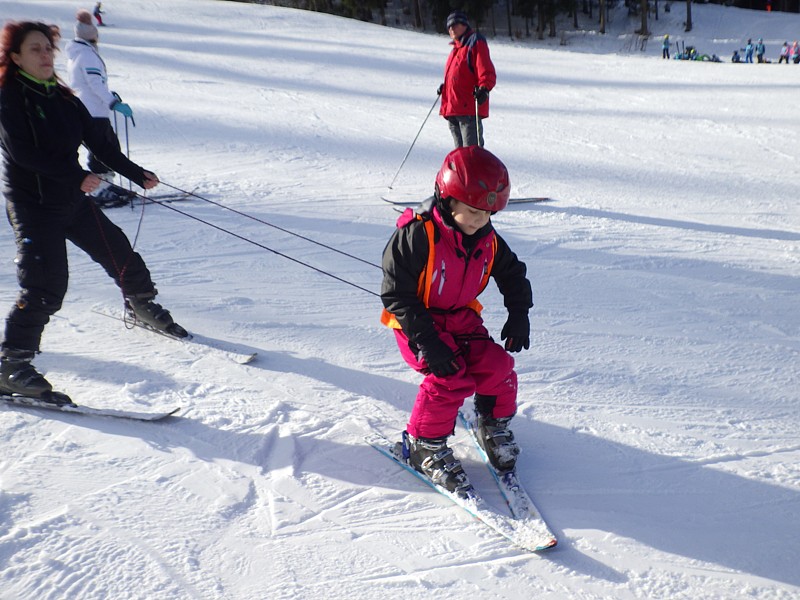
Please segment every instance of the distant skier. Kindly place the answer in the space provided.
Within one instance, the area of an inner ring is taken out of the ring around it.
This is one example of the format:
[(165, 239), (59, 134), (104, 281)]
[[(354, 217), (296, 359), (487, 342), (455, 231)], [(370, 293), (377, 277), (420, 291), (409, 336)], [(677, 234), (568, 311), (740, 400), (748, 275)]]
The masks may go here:
[(665, 33), (662, 43), (662, 59), (670, 59), (670, 42), (669, 35)]
[[(133, 113), (129, 105), (122, 102), (117, 95), (110, 91), (107, 85), (107, 73), (105, 64), (98, 52), (98, 30), (92, 23), (88, 11), (82, 9), (76, 14), (75, 39), (67, 45), (66, 50), (68, 58), (67, 73), (70, 86), (92, 116), (96, 125), (109, 143), (119, 149), (119, 142), (110, 120), (111, 110), (132, 119)], [(115, 173), (90, 152), (88, 158), (88, 166), (91, 172), (96, 174), (109, 183), (95, 195), (97, 203), (103, 206), (118, 206), (126, 204), (136, 195), (112, 183)]]
[(790, 54), (791, 50), (787, 40), (783, 45), (781, 49), (778, 64), (780, 64), (785, 61), (789, 65)]
[[(412, 466), (449, 491), (462, 495), (472, 489), (469, 479), (447, 444), (463, 401), (474, 394), (475, 407), (478, 413), (479, 439), (495, 468), (502, 472), (514, 470), (519, 449), (508, 426), (516, 411), (517, 378), (511, 353), (530, 348), (529, 310), (532, 306), (532, 293), (525, 266), (493, 228), (490, 216), (506, 207), (510, 193), (508, 172), (500, 160), (482, 147), (471, 146), (449, 152), (436, 178), (434, 197), (418, 216), (408, 208), (397, 222), (398, 227), (383, 253), (382, 323), (393, 329), (402, 357), (414, 369), (424, 375), (403, 439)], [(484, 325), (478, 298), (492, 276), (504, 298), (509, 315), (500, 336), (504, 346), (495, 343)]]
[(754, 46), (752, 42), (752, 39), (748, 39), (746, 45), (744, 49), (745, 55), (745, 63), (753, 63)]
[(759, 38), (755, 48), (756, 57), (758, 63), (765, 63), (764, 57), (766, 50), (765, 45), (762, 38)]
[(97, 21), (97, 26), (104, 26), (102, 15), (104, 12), (102, 9), (102, 2), (97, 2), (94, 8), (93, 13), (94, 16)]
[(448, 121), (455, 147), (475, 145), (484, 146), (482, 121), (489, 117), (489, 94), (496, 84), (496, 72), (490, 57), (488, 45), (484, 36), (471, 30), (466, 13), (455, 11), (448, 16), (446, 24), (451, 40), (452, 49), (445, 64), (444, 82), (439, 86), (437, 93), (441, 95), (440, 115)]

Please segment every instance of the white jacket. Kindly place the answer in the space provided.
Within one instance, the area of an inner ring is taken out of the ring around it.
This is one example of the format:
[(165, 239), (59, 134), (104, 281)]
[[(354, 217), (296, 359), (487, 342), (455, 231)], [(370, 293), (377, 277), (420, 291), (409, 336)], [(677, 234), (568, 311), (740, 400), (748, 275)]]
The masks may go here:
[(67, 70), (69, 85), (94, 118), (110, 118), (110, 107), (117, 100), (109, 90), (107, 84), (107, 74), (105, 64), (94, 46), (88, 42), (81, 39), (75, 39), (67, 44), (66, 51), (68, 58)]

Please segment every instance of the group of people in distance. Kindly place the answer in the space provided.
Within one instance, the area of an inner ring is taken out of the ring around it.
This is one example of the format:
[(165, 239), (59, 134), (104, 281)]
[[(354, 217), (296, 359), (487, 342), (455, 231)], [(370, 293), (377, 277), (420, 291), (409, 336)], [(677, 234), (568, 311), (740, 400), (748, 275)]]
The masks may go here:
[[(752, 38), (747, 40), (745, 47), (735, 50), (732, 55), (731, 62), (736, 63), (753, 63), (754, 54), (758, 63), (768, 63), (772, 62), (766, 57), (766, 46), (760, 37), (754, 45)], [(790, 45), (788, 41), (783, 43), (778, 60), (779, 64), (792, 62), (796, 64), (800, 63), (800, 47), (796, 40)], [(676, 58), (695, 60), (710, 60), (714, 62), (722, 62), (715, 54), (710, 56), (705, 55), (701, 56), (693, 47), (687, 47), (685, 51), (677, 54)], [(662, 59), (670, 59), (670, 39), (667, 33), (662, 40)]]
[[(751, 38), (747, 40), (744, 48), (734, 50), (731, 60), (734, 63), (753, 63), (754, 54), (758, 63), (766, 64), (772, 62), (770, 59), (766, 58), (766, 46), (762, 38), (758, 38), (757, 42), (754, 44)], [(788, 65), (791, 61), (795, 64), (800, 63), (800, 47), (795, 40), (791, 45), (787, 41), (783, 43), (780, 51), (778, 61), (779, 64), (784, 62)]]
[[(420, 208), (403, 213), (383, 253), (382, 323), (393, 330), (403, 360), (424, 375), (402, 440), (408, 463), (451, 492), (467, 496), (472, 488), (469, 479), (446, 442), (454, 430), (458, 411), (466, 399), (474, 395), (480, 441), (498, 472), (514, 470), (519, 448), (508, 425), (517, 410), (517, 378), (511, 354), (530, 348), (529, 312), (534, 304), (526, 267), (494, 229), (490, 216), (506, 207), (510, 193), (509, 173), (502, 161), (484, 147), (483, 122), (489, 115), (489, 97), (497, 79), (485, 37), (473, 29), (466, 14), (456, 10), (446, 18), (452, 47), (446, 62), (443, 82), (436, 91), (441, 97), (440, 114), (447, 120), (455, 147), (444, 160), (435, 178), (433, 198)], [(157, 291), (144, 260), (132, 247), (126, 235), (98, 207), (91, 195), (102, 183), (101, 170), (117, 172), (148, 191), (158, 185), (159, 177), (124, 156), (110, 121), (111, 110), (132, 118), (131, 108), (108, 90), (105, 66), (97, 51), (98, 34), (87, 11), (80, 11), (75, 26), (75, 38), (68, 47), (70, 88), (57, 79), (54, 67), (56, 41), (52, 27), (33, 21), (7, 22), (0, 35), (0, 149), (3, 161), (3, 192), (16, 243), (19, 294), (6, 320), (0, 351), (0, 394), (23, 395), (57, 403), (72, 402), (54, 389), (31, 362), (40, 350), (41, 335), (51, 316), (61, 308), (68, 282), (67, 239), (86, 253), (117, 283), (129, 313), (149, 326), (178, 336), (188, 334), (155, 299)], [(508, 314), (497, 344), (485, 326), (477, 298), (492, 277), (496, 282)], [(80, 166), (77, 151), (82, 143), (92, 152), (87, 170)]]

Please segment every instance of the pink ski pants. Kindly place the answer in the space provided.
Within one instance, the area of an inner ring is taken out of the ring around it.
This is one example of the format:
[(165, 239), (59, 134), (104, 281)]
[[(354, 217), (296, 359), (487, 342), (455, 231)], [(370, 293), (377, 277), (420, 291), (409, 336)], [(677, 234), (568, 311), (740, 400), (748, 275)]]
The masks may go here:
[[(497, 398), (492, 417), (499, 418), (511, 416), (516, 412), (517, 376), (514, 370), (514, 359), (503, 347), (492, 341), (479, 315), (468, 308), (451, 314), (433, 314), (441, 339), (452, 348), (461, 352), (457, 359), (464, 367), (457, 374), (443, 378), (428, 373), (420, 386), (407, 428), (408, 433), (415, 437), (436, 438), (452, 434), (459, 409), (467, 398), (476, 393)], [(405, 362), (420, 373), (427, 368), (424, 358), (416, 356), (409, 346), (409, 340), (399, 328), (394, 331), (398, 345)]]

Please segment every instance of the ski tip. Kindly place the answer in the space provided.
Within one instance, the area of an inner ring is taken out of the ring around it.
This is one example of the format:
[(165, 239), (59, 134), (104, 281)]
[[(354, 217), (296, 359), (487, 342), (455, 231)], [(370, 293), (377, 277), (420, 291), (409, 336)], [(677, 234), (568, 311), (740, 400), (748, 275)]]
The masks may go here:
[(550, 202), (554, 200), (553, 198), (549, 197), (521, 197), (517, 198), (510, 198), (508, 201), (508, 205), (509, 207), (513, 205), (535, 203), (541, 203)]
[(557, 539), (553, 538), (545, 544), (541, 545), (535, 549), (538, 552), (545, 551), (556, 547), (558, 543)]
[(248, 355), (244, 355), (240, 361), (238, 362), (241, 364), (249, 364), (256, 360), (258, 356), (258, 352), (254, 352)]

